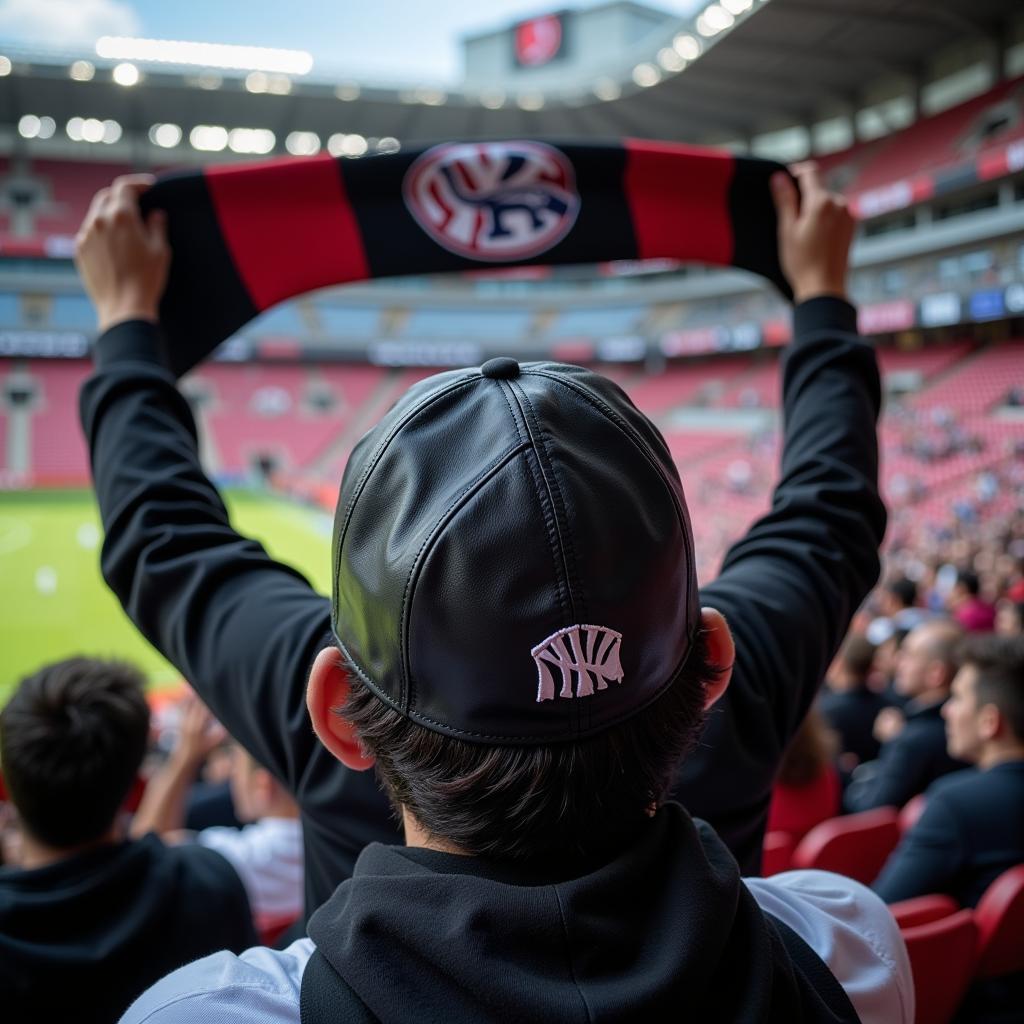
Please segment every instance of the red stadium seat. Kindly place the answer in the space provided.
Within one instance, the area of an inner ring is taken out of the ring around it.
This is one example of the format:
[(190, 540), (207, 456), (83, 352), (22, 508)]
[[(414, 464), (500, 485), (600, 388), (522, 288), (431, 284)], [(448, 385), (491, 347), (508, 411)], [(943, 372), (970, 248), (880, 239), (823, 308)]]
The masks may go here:
[(866, 884), (874, 881), (899, 838), (898, 812), (893, 808), (883, 807), (826, 821), (812, 829), (799, 844), (794, 852), (792, 866), (796, 868), (814, 868), (840, 873)]
[(921, 793), (911, 799), (902, 809), (899, 814), (899, 826), (901, 834), (908, 832), (917, 822), (924, 811), (926, 803), (926, 795)]
[(990, 978), (1024, 970), (1024, 863), (1003, 873), (987, 889), (974, 911), (978, 929), (978, 956), (977, 977)]
[(788, 870), (791, 865), (792, 856), (795, 848), (795, 842), (792, 836), (786, 832), (772, 831), (765, 835), (762, 854), (762, 877), (767, 877)]
[(958, 903), (951, 897), (945, 894), (930, 894), (901, 901), (891, 904), (889, 908), (901, 930), (935, 921), (955, 913), (961, 909)]
[(257, 918), (256, 925), (262, 945), (272, 947), (298, 919), (290, 915), (261, 915)]
[(972, 912), (966, 909), (933, 921), (900, 930), (906, 943), (914, 980), (916, 1003), (915, 1024), (945, 1024), (952, 1019), (962, 1000), (973, 977), (977, 944), (977, 929)]

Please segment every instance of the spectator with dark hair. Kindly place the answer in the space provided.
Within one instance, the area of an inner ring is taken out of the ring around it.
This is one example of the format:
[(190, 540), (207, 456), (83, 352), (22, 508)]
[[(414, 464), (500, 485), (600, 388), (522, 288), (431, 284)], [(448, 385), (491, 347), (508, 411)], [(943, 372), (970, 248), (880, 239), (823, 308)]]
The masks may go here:
[(898, 630), (908, 632), (929, 618), (930, 614), (927, 610), (916, 606), (918, 591), (917, 584), (911, 579), (901, 576), (890, 580), (881, 589), (878, 600), (879, 604), (880, 616), (872, 621), (867, 631), (867, 639), (877, 646)]
[(952, 621), (936, 619), (926, 622), (912, 630), (902, 644), (896, 667), (895, 690), (908, 700), (902, 711), (893, 707), (883, 708), (876, 720), (874, 733), (881, 742), (878, 758), (859, 767), (844, 794), (844, 805), (848, 811), (861, 811), (882, 806), (901, 807), (940, 776), (965, 766), (947, 753), (944, 727), (941, 713), (957, 669), (956, 650), (962, 635), (960, 628)]
[(826, 680), (826, 686), (819, 697), (818, 706), (828, 726), (837, 734), (840, 758), (844, 771), (850, 771), (859, 764), (873, 759), (877, 756), (880, 744), (873, 735), (873, 727), (878, 714), (886, 705), (884, 698), (870, 688), (868, 682), (874, 666), (875, 647), (862, 633), (851, 633), (846, 639), (832, 665)]
[[(692, 532), (677, 471), (661, 435), (612, 382), (584, 368), (500, 358), (416, 384), (356, 446), (345, 471), (335, 524), (330, 602), (231, 528), (221, 499), (200, 468), (192, 415), (162, 361), (156, 313), (170, 259), (161, 220), (142, 221), (136, 199), (149, 181), (125, 179), (97, 197), (79, 239), (78, 262), (104, 329), (81, 401), (106, 536), (103, 571), (144, 633), (178, 665), (232, 734), (296, 793), (304, 818), (308, 903), (327, 902), (309, 919), (309, 935), (286, 949), (209, 957), (169, 976), (132, 1006), (127, 1021), (470, 1020), (664, 1020), (685, 1012), (697, 1019), (901, 1022), (913, 1019), (913, 993), (904, 946), (883, 903), (850, 879), (814, 871), (743, 881), (733, 851), (756, 870), (778, 757), (807, 709), (850, 619), (876, 579), (885, 515), (877, 490), (876, 420), (881, 393), (874, 352), (857, 337), (855, 310), (843, 300), (852, 219), (804, 166), (801, 199), (787, 174), (776, 176), (781, 256), (799, 301), (784, 376), (785, 436), (781, 479), (772, 510), (729, 552), (716, 583), (698, 593)], [(402, 847), (367, 769), (374, 767), (405, 829)], [(675, 784), (688, 808), (667, 799)]]
[(932, 892), (948, 893), (964, 906), (975, 906), (989, 884), (1005, 870), (1024, 861), (1024, 637), (977, 636), (966, 639), (961, 650), (961, 666), (953, 683), (951, 696), (942, 709), (950, 754), (977, 767), (943, 777), (928, 788), (926, 809), (889, 860), (874, 886), (888, 903)]
[(797, 841), (818, 824), (839, 814), (840, 784), (835, 762), (837, 750), (837, 736), (826, 724), (817, 708), (812, 706), (784, 753), (774, 787), (767, 828), (769, 832), (778, 831), (788, 833)]
[(16, 1021), (68, 1020), (110, 1022), (148, 985), (177, 966), (224, 947), (240, 952), (255, 941), (247, 900), (239, 877), (221, 855), (207, 849), (170, 849), (155, 836), (125, 841), (118, 811), (133, 784), (148, 744), (149, 715), (139, 672), (127, 665), (77, 658), (51, 665), (23, 680), (0, 715), (0, 753), (5, 783), (19, 819), (22, 836), (19, 868), (0, 871), (0, 993), (5, 1019)]
[(994, 630), (996, 614), (995, 608), (980, 596), (980, 583), (978, 575), (972, 571), (964, 570), (958, 573), (948, 601), (949, 607), (954, 617), (966, 632), (990, 632)]

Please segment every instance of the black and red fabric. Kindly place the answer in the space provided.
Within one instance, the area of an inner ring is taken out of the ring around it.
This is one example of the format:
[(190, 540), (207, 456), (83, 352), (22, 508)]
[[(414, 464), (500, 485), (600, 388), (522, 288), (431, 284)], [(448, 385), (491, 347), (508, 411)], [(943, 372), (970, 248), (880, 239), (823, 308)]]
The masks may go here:
[(710, 149), (629, 139), (607, 144), (561, 144), (525, 141), (450, 143), (358, 160), (322, 156), (213, 167), (164, 174), (142, 198), (143, 210), (166, 209), (174, 258), (160, 313), (169, 366), (180, 375), (260, 313), (282, 301), (325, 286), (388, 276), (479, 270), (484, 267), (596, 263), (602, 261), (664, 258), (743, 268), (762, 275), (791, 296), (777, 257), (775, 212), (768, 180), (782, 165)]

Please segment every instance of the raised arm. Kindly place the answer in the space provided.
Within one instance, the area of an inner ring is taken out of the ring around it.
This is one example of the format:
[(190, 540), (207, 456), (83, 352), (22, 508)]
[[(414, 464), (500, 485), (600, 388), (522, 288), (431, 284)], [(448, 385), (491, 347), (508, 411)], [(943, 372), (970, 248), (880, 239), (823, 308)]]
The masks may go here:
[(171, 259), (161, 218), (155, 213), (143, 223), (137, 198), (152, 180), (141, 176), (120, 179), (96, 196), (78, 237), (76, 263), (97, 310), (100, 335), (95, 348), (95, 371), (82, 388), (80, 406), (105, 535), (102, 556), (102, 574), (144, 636), (182, 672), (233, 736), (301, 798), (312, 761), (322, 762), (322, 771), (345, 772), (316, 742), (305, 711), (304, 695), (307, 670), (329, 629), (329, 604), (294, 570), (271, 559), (259, 544), (234, 532), (218, 492), (202, 470), (198, 456), (196, 431), (190, 409), (163, 363), (156, 311)]
[(756, 865), (768, 796), (781, 753), (808, 708), (854, 612), (876, 580), (886, 516), (878, 491), (876, 423), (880, 404), (880, 383), (874, 351), (857, 336), (855, 309), (845, 300), (847, 257), (854, 224), (841, 199), (825, 192), (812, 165), (796, 168), (802, 199), (785, 174), (772, 181), (778, 210), (781, 260), (795, 291), (794, 338), (783, 358), (783, 447), (780, 478), (769, 510), (727, 554), (719, 577), (701, 592), (703, 603), (722, 611), (735, 636), (736, 660), (731, 687), (710, 719), (702, 749), (685, 764), (677, 793), (693, 812), (711, 821), (727, 839), (745, 867)]

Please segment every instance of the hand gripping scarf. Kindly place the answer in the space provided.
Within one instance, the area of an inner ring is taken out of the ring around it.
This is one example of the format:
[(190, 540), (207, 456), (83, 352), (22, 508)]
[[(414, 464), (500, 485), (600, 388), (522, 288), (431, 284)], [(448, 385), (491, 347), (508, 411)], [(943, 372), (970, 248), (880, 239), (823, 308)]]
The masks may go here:
[(709, 149), (628, 139), (608, 144), (558, 144), (523, 141), (449, 143), (356, 161), (329, 157), (287, 158), (246, 165), (224, 165), (163, 175), (142, 198), (142, 210), (166, 209), (173, 260), (160, 312), (169, 365), (179, 376), (260, 313), (282, 301), (321, 287), (387, 276), (478, 270), (487, 267), (664, 258), (743, 268), (763, 275), (788, 297), (792, 296), (778, 261), (775, 212), (768, 180), (782, 165)]

